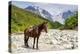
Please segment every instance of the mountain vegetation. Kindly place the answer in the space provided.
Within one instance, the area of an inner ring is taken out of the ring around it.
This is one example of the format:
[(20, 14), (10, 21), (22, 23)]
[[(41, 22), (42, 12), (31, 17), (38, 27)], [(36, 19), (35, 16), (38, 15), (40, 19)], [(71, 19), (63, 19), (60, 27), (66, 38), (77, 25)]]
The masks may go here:
[(48, 22), (48, 28), (53, 28), (53, 25), (54, 23), (46, 19), (45, 19), (42, 17), (29, 11), (22, 9), (13, 5), (11, 7), (11, 32), (20, 32), (24, 31), (25, 28), (29, 28), (31, 26), (37, 25), (42, 23), (46, 21)]
[(65, 20), (65, 25), (63, 26), (67, 29), (76, 29), (74, 28), (78, 27), (78, 12), (76, 10), (76, 13), (72, 16), (71, 16)]

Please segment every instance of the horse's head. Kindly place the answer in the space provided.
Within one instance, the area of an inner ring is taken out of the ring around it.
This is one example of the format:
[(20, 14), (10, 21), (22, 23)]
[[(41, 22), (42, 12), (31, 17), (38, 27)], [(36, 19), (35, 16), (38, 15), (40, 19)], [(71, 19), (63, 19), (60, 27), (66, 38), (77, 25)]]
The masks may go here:
[(44, 22), (43, 25), (43, 29), (47, 34), (47, 23), (49, 22)]

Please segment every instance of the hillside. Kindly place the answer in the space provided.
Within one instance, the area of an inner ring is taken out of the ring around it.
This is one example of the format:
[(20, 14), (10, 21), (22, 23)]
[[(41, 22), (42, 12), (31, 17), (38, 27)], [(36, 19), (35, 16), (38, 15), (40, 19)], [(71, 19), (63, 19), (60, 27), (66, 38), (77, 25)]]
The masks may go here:
[(11, 30), (12, 34), (14, 32), (22, 32), (24, 29), (34, 25), (37, 25), (45, 21), (49, 22), (48, 23), (48, 28), (53, 28), (53, 23), (48, 20), (43, 18), (40, 16), (26, 10), (20, 8), (12, 5), (11, 10)]

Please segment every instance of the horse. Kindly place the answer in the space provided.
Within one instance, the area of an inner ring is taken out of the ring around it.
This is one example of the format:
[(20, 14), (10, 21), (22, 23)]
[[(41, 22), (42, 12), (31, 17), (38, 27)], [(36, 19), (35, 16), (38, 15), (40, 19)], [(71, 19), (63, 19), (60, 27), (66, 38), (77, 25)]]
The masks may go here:
[(29, 47), (28, 43), (29, 37), (30, 37), (34, 38), (33, 45), (33, 50), (34, 48), (35, 43), (35, 39), (37, 39), (36, 48), (37, 50), (38, 48), (38, 40), (42, 31), (45, 31), (47, 34), (47, 22), (43, 22), (43, 23), (36, 26), (30, 27), (28, 30), (27, 27), (24, 31), (24, 42), (25, 46)]

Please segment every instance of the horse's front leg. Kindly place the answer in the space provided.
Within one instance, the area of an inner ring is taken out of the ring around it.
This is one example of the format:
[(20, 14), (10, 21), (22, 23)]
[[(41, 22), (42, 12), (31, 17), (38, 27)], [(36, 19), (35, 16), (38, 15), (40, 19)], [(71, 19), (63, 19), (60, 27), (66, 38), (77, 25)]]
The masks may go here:
[(34, 37), (33, 48), (34, 50), (35, 42), (35, 37)]
[(38, 41), (39, 37), (37, 37), (37, 40), (36, 49), (38, 49)]

